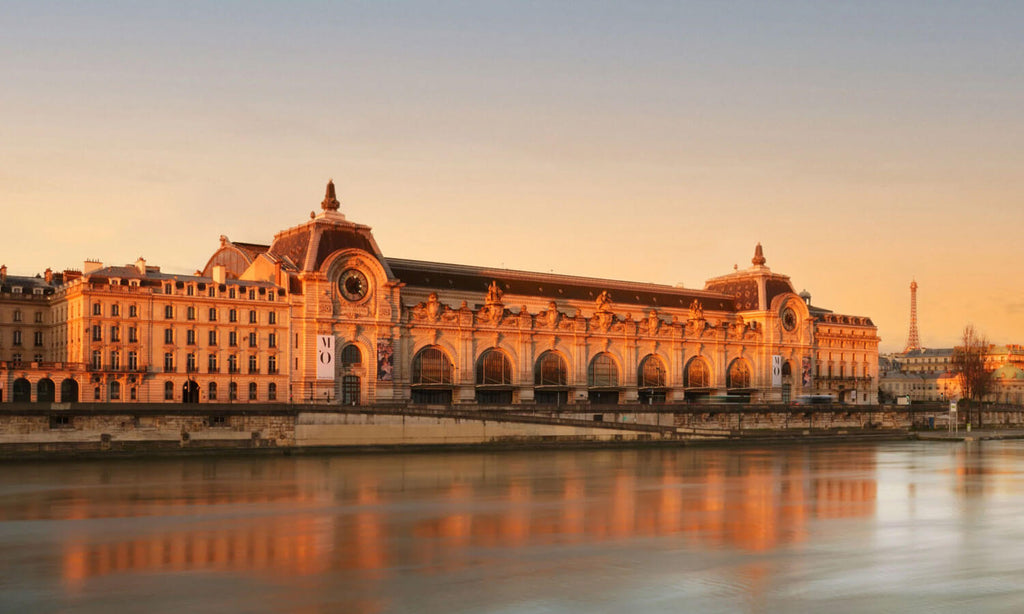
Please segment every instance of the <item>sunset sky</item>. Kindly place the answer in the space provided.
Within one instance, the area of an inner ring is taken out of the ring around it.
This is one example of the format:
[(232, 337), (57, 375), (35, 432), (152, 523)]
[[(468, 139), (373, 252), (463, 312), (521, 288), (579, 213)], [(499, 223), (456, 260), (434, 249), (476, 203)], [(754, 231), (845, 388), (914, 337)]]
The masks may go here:
[(749, 266), (755, 243), (763, 243), (768, 266), (812, 293), (814, 303), (843, 313), (872, 316), (887, 352), (907, 342), (910, 280), (917, 279), (921, 340), (927, 347), (951, 346), (969, 322), (997, 343), (1024, 342), (1024, 3), (1018, 2), (463, 2), (166, 2), (5, 2), (0, 23), (0, 199), (4, 229), (0, 258), (12, 275), (79, 267), (87, 257), (122, 265), (142, 256), (167, 271), (188, 273), (205, 265), (223, 233), (233, 240), (266, 243), (280, 230), (301, 222), (319, 205), (327, 179), (333, 178), (347, 218), (372, 226), (379, 246), (389, 256), (704, 287), (704, 279)]

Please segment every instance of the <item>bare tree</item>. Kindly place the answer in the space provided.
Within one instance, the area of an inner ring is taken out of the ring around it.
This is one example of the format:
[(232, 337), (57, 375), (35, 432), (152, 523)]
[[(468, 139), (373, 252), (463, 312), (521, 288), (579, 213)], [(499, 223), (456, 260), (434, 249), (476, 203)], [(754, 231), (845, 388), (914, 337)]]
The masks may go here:
[(976, 330), (974, 326), (970, 324), (963, 329), (961, 344), (954, 349), (952, 360), (952, 371), (957, 377), (963, 399), (968, 401), (968, 420), (971, 416), (970, 411), (977, 406), (978, 410), (978, 415), (977, 427), (982, 426), (981, 401), (990, 392), (991, 384), (990, 372), (985, 369), (985, 357), (989, 348), (988, 340)]

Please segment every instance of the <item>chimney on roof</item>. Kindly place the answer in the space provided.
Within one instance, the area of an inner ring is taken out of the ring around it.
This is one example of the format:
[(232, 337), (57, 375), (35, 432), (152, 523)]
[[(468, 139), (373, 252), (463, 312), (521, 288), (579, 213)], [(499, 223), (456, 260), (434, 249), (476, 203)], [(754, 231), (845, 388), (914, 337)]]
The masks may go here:
[(52, 269), (48, 267), (44, 272), (44, 279), (47, 284), (51, 284), (53, 281), (53, 273)]
[(223, 265), (214, 265), (212, 268), (212, 278), (215, 283), (220, 284), (224, 284), (226, 280), (226, 267)]
[(335, 187), (332, 178), (327, 184), (325, 197), (321, 204), (322, 209), (326, 211), (338, 211), (340, 204), (336, 197)]
[(7, 268), (5, 264), (1, 266), (0, 267), (0, 283), (6, 283), (7, 273)]
[(146, 260), (140, 256), (135, 263), (135, 267), (140, 275), (146, 275)]
[(100, 261), (96, 260), (89, 259), (91, 260), (85, 260), (83, 266), (83, 274), (87, 275), (102, 268), (104, 264)]

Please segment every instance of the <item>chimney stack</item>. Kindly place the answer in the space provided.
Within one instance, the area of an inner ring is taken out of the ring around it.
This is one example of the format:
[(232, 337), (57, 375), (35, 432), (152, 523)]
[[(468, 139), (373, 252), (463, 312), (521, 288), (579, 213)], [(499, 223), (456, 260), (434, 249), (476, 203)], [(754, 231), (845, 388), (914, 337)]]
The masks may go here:
[(215, 283), (220, 284), (224, 284), (226, 280), (226, 267), (223, 265), (214, 265), (212, 268), (212, 278)]

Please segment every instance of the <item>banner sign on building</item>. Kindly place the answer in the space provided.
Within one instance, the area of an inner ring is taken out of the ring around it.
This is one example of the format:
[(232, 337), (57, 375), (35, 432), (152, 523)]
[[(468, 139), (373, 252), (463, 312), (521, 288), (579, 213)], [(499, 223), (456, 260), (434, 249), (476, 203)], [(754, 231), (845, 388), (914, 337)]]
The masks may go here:
[(780, 388), (782, 384), (782, 355), (772, 355), (772, 388)]
[(393, 347), (391, 339), (378, 339), (377, 346), (377, 377), (378, 381), (393, 381)]
[(805, 389), (809, 389), (812, 385), (811, 358), (808, 356), (804, 356), (802, 360), (802, 387)]
[(316, 345), (317, 355), (317, 379), (326, 380), (333, 380), (335, 377), (335, 341), (333, 335), (318, 335)]

